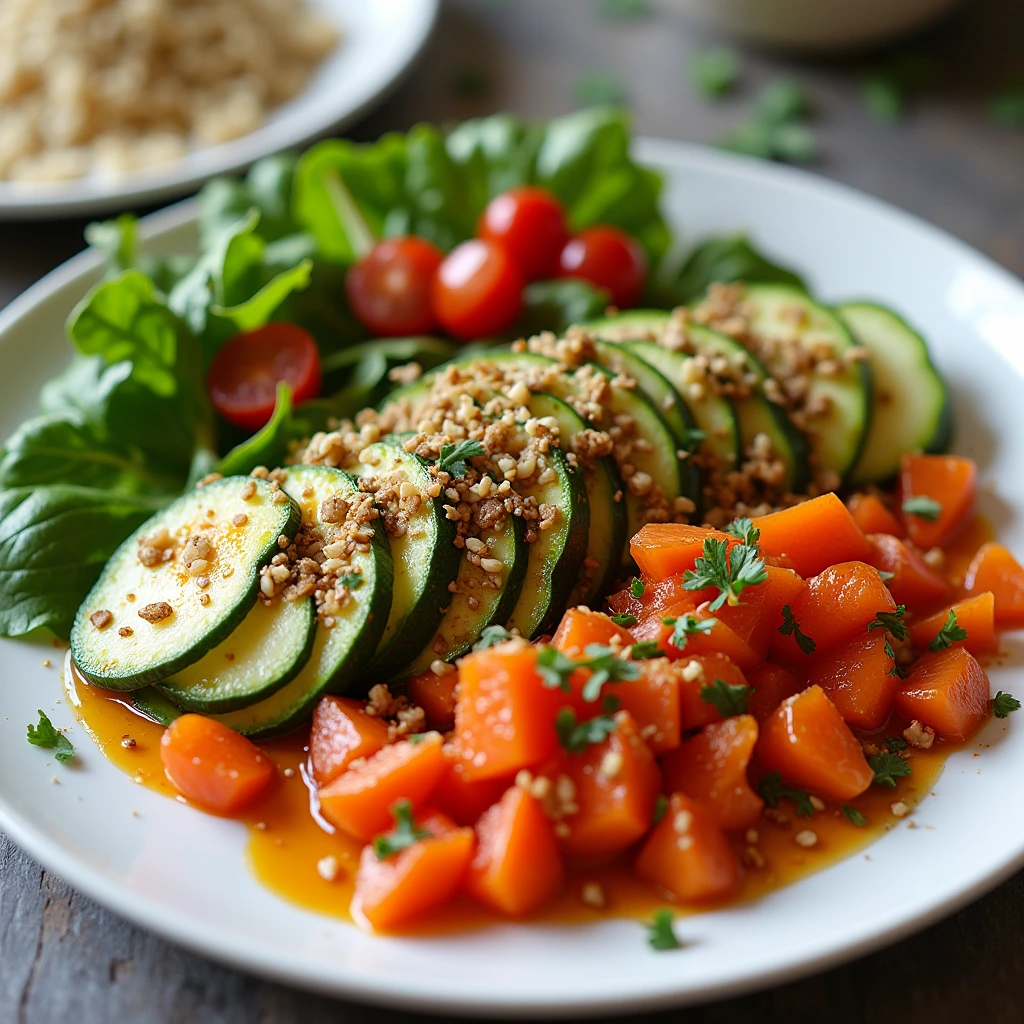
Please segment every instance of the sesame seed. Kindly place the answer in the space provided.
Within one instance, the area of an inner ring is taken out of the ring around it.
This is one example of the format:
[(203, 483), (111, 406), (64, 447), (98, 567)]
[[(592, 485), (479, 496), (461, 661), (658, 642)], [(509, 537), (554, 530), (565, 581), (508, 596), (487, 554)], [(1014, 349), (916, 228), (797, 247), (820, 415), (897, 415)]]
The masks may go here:
[(815, 795), (810, 795), (809, 801), (812, 807), (817, 811), (824, 811), (826, 806), (825, 802), (819, 797)]
[(333, 855), (328, 855), (317, 861), (317, 871), (320, 877), (328, 882), (334, 882), (338, 877), (340, 870), (340, 863), (337, 857)]
[(891, 810), (894, 815), (898, 817), (904, 817), (910, 813), (911, 809), (904, 801), (897, 801), (891, 805)]
[(818, 841), (818, 837), (816, 833), (810, 830), (803, 830), (795, 834), (794, 840), (800, 847), (809, 848), (815, 846)]

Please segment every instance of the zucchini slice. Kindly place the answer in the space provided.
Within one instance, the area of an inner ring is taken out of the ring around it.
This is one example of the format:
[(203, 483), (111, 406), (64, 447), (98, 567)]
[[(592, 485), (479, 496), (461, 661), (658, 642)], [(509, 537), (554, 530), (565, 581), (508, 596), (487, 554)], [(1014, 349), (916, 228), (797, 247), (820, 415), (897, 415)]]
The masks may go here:
[(457, 577), (461, 560), (461, 550), (455, 546), (456, 524), (447, 518), (444, 508), (445, 497), (428, 498), (423, 491), (434, 482), (427, 462), (416, 455), (405, 451), (400, 441), (393, 438), (370, 444), (361, 453), (363, 461), (350, 470), (358, 479), (361, 490), (373, 490), (378, 482), (411, 483), (421, 498), (418, 510), (409, 517), (400, 534), (390, 533), (389, 538), (394, 574), (390, 613), (378, 646), (377, 653), (365, 672), (377, 681), (388, 680), (402, 673), (431, 642), (450, 602), (449, 586)]
[(893, 311), (872, 303), (859, 302), (840, 305), (836, 311), (850, 329), (857, 343), (868, 351), (874, 388), (871, 420), (864, 446), (847, 482), (854, 485), (887, 481), (898, 474), (900, 459), (904, 453), (918, 451), (937, 453), (946, 450), (952, 434), (952, 409), (946, 385), (931, 360), (926, 342)]
[(298, 506), (286, 495), (282, 502), (267, 481), (231, 476), (186, 493), (151, 518), (120, 546), (81, 606), (71, 632), (71, 652), (78, 669), (94, 683), (110, 689), (131, 690), (166, 678), (196, 662), (223, 640), (243, 621), (257, 599), (260, 569), (278, 550), (279, 537), (294, 538), (300, 519)]
[(293, 679), (308, 660), (313, 646), (317, 620), (314, 602), (308, 598), (292, 602), (279, 597), (270, 604), (258, 600), (244, 620), (226, 639), (197, 662), (159, 684), (158, 688), (181, 709), (206, 714), (231, 711), (267, 697)]

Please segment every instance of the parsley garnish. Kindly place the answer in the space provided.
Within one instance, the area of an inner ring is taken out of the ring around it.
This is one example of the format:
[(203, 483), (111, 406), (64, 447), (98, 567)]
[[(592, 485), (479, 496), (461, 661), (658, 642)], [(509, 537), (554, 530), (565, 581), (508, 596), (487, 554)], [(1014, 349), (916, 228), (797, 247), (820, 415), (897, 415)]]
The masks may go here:
[(887, 747), (890, 752), (895, 753), (906, 749), (908, 745), (906, 740), (900, 737), (885, 737), (883, 744)]
[(633, 663), (619, 658), (611, 648), (591, 643), (584, 649), (585, 659), (571, 660), (553, 647), (545, 647), (537, 654), (537, 670), (545, 687), (570, 692), (569, 678), (578, 668), (591, 670), (591, 675), (583, 687), (582, 696), (586, 702), (595, 702), (599, 699), (601, 689), (606, 682), (630, 681), (639, 677), (639, 668)]
[(896, 676), (901, 679), (906, 677), (906, 672), (896, 661), (896, 657), (895, 652), (887, 635), (884, 642), (884, 653), (893, 660), (893, 666), (887, 674)]
[(743, 517), (734, 520), (726, 527), (724, 532), (738, 539), (744, 544), (751, 547), (755, 546), (759, 543), (760, 535), (760, 530), (753, 525), (752, 521), (749, 518)]
[(636, 624), (638, 620), (637, 617), (629, 613), (622, 613), (611, 616), (611, 621), (616, 625), (624, 628), (628, 628)]
[(561, 747), (571, 754), (582, 754), (588, 745), (602, 743), (616, 728), (615, 720), (607, 713), (577, 724), (576, 713), (570, 708), (563, 708), (557, 713), (555, 727)]
[(629, 588), (632, 597), (638, 599), (642, 598), (645, 592), (645, 584), (640, 578), (633, 578), (630, 583)]
[(912, 515), (930, 522), (937, 522), (943, 506), (929, 496), (922, 495), (905, 500), (902, 504), (902, 510), (905, 515)]
[(814, 813), (814, 808), (807, 792), (788, 787), (782, 781), (781, 774), (777, 771), (773, 771), (764, 776), (758, 786), (758, 791), (769, 807), (776, 807), (780, 799), (785, 798), (793, 800), (796, 806), (798, 816), (812, 817)]
[(466, 471), (466, 460), (472, 457), (484, 456), (487, 452), (480, 440), (466, 440), (456, 444), (446, 444), (441, 447), (438, 463), (439, 470), (446, 472), (453, 478), (460, 478), (464, 476)]
[(415, 826), (411, 803), (406, 798), (392, 804), (391, 811), (395, 821), (394, 831), (376, 836), (373, 841), (373, 851), (379, 861), (383, 860), (407, 848), (422, 839), (429, 837), (431, 833)]
[(674, 627), (670, 642), (681, 652), (686, 646), (689, 637), (709, 633), (719, 620), (712, 618), (700, 620), (693, 613), (686, 613), (681, 618), (667, 617), (662, 619), (663, 624)]
[(883, 582), (887, 582), (895, 577), (895, 573), (893, 572), (882, 570), (877, 570), (879, 576)]
[(669, 805), (668, 797), (663, 794), (659, 794), (656, 798), (652, 818), (652, 827), (658, 825), (664, 818), (667, 812)]
[(968, 636), (967, 631), (958, 625), (955, 610), (950, 609), (947, 620), (934, 639), (929, 642), (928, 649), (933, 652), (938, 652), (951, 646), (953, 642), (965, 640)]
[(615, 695), (604, 695), (601, 701), (601, 708), (604, 713), (609, 714), (613, 714), (621, 708), (621, 700)]
[(485, 627), (481, 632), (479, 638), (473, 645), (473, 650), (483, 650), (508, 640), (512, 638), (512, 634), (507, 631), (503, 626), (495, 624)]
[(789, 604), (782, 607), (783, 624), (778, 628), (778, 632), (783, 635), (792, 635), (800, 650), (806, 655), (814, 653), (816, 649), (816, 644), (814, 640), (802, 632)]
[(909, 630), (907, 626), (902, 620), (906, 612), (906, 605), (900, 603), (894, 612), (882, 611), (877, 613), (875, 619), (870, 622), (867, 627), (869, 632), (877, 628), (886, 629), (896, 639), (900, 641), (905, 640), (909, 635)]
[(863, 827), (866, 823), (866, 819), (862, 812), (856, 808), (846, 804), (842, 804), (842, 812), (851, 823), (859, 827)]
[(681, 948), (681, 944), (676, 936), (673, 928), (674, 912), (668, 909), (659, 909), (654, 913), (652, 922), (646, 926), (648, 931), (648, 942), (652, 949), (659, 951), (673, 950)]
[(721, 593), (709, 604), (710, 611), (716, 611), (727, 602), (731, 606), (739, 605), (739, 596), (746, 587), (763, 583), (769, 576), (757, 548), (738, 544), (729, 553), (727, 541), (708, 537), (703, 542), (703, 556), (695, 559), (695, 568), (684, 573), (683, 588), (687, 590), (699, 590), (709, 586), (717, 587)]
[(714, 706), (724, 718), (747, 713), (749, 698), (752, 692), (750, 687), (744, 684), (727, 684), (721, 678), (716, 678), (713, 684), (701, 686), (700, 695), (701, 700)]
[(1021, 702), (1010, 694), (998, 691), (992, 702), (993, 713), (998, 718), (1006, 718), (1012, 712), (1021, 709)]
[(630, 656), (635, 661), (646, 660), (663, 656), (664, 652), (660, 649), (656, 640), (645, 640), (633, 644), (630, 649)]
[(868, 762), (874, 773), (873, 783), (891, 787), (895, 787), (897, 778), (904, 777), (911, 774), (911, 767), (904, 759), (893, 753), (881, 752), (872, 756)]
[(740, 66), (736, 54), (728, 49), (719, 47), (693, 53), (689, 61), (689, 73), (695, 88), (705, 97), (720, 97), (729, 92), (735, 85), (739, 76)]
[(27, 728), (27, 739), (30, 744), (55, 750), (54, 756), (58, 762), (65, 763), (74, 756), (74, 747), (66, 737), (54, 727), (45, 713), (38, 709), (39, 719), (38, 724), (34, 726), (30, 724)]
[(355, 590), (362, 586), (365, 581), (361, 573), (345, 573), (338, 578), (342, 586), (350, 590)]

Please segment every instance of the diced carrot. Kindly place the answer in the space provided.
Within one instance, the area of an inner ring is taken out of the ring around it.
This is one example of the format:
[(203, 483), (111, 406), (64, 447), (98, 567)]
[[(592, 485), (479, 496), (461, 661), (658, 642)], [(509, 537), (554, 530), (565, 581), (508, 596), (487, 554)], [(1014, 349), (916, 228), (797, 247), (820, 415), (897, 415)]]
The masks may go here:
[[(904, 525), (910, 539), (922, 550), (945, 544), (966, 524), (973, 510), (977, 477), (976, 464), (972, 459), (949, 455), (906, 454), (901, 461), (900, 482), (900, 496)], [(939, 510), (936, 517), (919, 515), (907, 512), (907, 503), (924, 498), (938, 504)]]
[(815, 660), (810, 675), (811, 683), (821, 687), (848, 725), (870, 731), (881, 728), (891, 713), (899, 681), (893, 657), (885, 651), (889, 635), (882, 629), (861, 636)]
[[(808, 589), (790, 608), (802, 634), (815, 642), (815, 655), (820, 656), (864, 630), (880, 611), (895, 611), (896, 603), (875, 568), (863, 562), (847, 562), (828, 567), (808, 581)], [(793, 634), (784, 635), (777, 630), (772, 637), (770, 650), (772, 659), (796, 665), (806, 664), (808, 656), (802, 653)]]
[(382, 860), (378, 859), (371, 845), (364, 847), (357, 872), (352, 907), (353, 917), (358, 921), (366, 921), (375, 931), (385, 931), (397, 928), (448, 902), (458, 891), (468, 871), (475, 850), (475, 835), (471, 827), (439, 830), (426, 821), (420, 823), (431, 835)]
[(765, 803), (748, 784), (747, 769), (758, 738), (758, 724), (751, 715), (739, 715), (705, 726), (701, 732), (664, 758), (662, 764), (667, 790), (682, 793), (702, 803), (715, 817), (721, 827), (727, 831), (746, 828), (756, 823)]
[(617, 639), (624, 646), (629, 646), (632, 642), (632, 637), (628, 631), (612, 622), (609, 616), (583, 607), (577, 607), (566, 611), (551, 641), (551, 645), (571, 657), (582, 657), (587, 646), (593, 644), (607, 646)]
[(643, 576), (636, 578), (639, 588), (636, 595), (633, 590), (634, 583), (623, 590), (610, 595), (606, 601), (613, 614), (630, 614), (639, 619), (644, 617), (650, 609), (661, 606), (675, 598), (682, 587), (684, 577), (680, 574), (660, 580), (654, 580)]
[(620, 700), (622, 709), (629, 712), (653, 753), (658, 756), (679, 746), (681, 740), (680, 681), (679, 673), (662, 658), (639, 662), (640, 675), (636, 680), (622, 681), (607, 691)]
[(636, 862), (636, 871), (640, 876), (683, 901), (704, 901), (726, 897), (736, 889), (740, 876), (739, 863), (721, 828), (709, 810), (697, 801), (685, 795), (677, 793), (671, 796), (666, 816), (652, 831), (642, 848)]
[(522, 641), (512, 641), (468, 654), (459, 665), (459, 698), (457, 703), (455, 732), (466, 780), (513, 776), (519, 769), (535, 765), (555, 752), (558, 743), (554, 723), (558, 710), (566, 703), (561, 690), (546, 688), (536, 670), (537, 648)]
[(259, 797), (274, 779), (276, 772), (272, 760), (249, 740), (217, 721), (197, 714), (185, 714), (173, 721), (161, 736), (160, 754), (164, 769), (171, 783), (188, 799), (215, 813), (229, 815), (236, 813)]
[(704, 527), (667, 523), (645, 525), (635, 534), (630, 542), (630, 550), (634, 560), (644, 575), (654, 580), (660, 580), (694, 568), (695, 559), (701, 556), (705, 539), (710, 538), (727, 541), (731, 546), (738, 542), (737, 538), (723, 532)]
[(388, 742), (388, 725), (381, 718), (367, 714), (364, 702), (333, 696), (326, 696), (319, 701), (314, 711), (309, 742), (310, 761), (314, 780), (322, 787), (340, 775), (351, 761), (373, 755)]
[(678, 661), (680, 704), (680, 712), (683, 731), (693, 729), (721, 720), (722, 716), (714, 704), (704, 700), (701, 694), (705, 686), (712, 686), (718, 678), (729, 686), (747, 686), (746, 675), (726, 656), (719, 653), (708, 654), (696, 654)]
[(497, 778), (470, 780), (465, 777), (465, 765), (458, 753), (458, 743), (446, 743), (443, 749), (448, 765), (433, 794), (432, 803), (448, 814), (460, 825), (473, 825), (483, 812), (499, 800), (509, 784), (507, 779)]
[(415, 810), (421, 808), (432, 795), (448, 765), (443, 752), (441, 735), (435, 732), (426, 734), (416, 742), (400, 741), (386, 746), (365, 761), (351, 767), (318, 792), (321, 813), (330, 823), (361, 840), (368, 841), (388, 828), (392, 819), (391, 809), (398, 800), (407, 799)]
[(902, 681), (896, 697), (896, 708), (902, 714), (930, 726), (940, 735), (951, 739), (966, 740), (987, 720), (989, 709), (989, 684), (986, 674), (973, 656), (962, 647), (951, 647), (936, 653), (928, 653), (916, 662), (907, 678)]
[(580, 809), (563, 820), (569, 832), (559, 840), (567, 856), (579, 859), (605, 858), (621, 852), (638, 840), (649, 829), (657, 796), (661, 789), (661, 773), (650, 750), (628, 712), (620, 711), (615, 714), (616, 728), (603, 742), (589, 745), (584, 753), (567, 756), (563, 768), (575, 786), (575, 804)]
[(807, 582), (792, 570), (767, 566), (768, 578), (765, 583), (754, 589), (764, 589), (764, 617), (767, 624), (766, 636), (769, 640), (780, 622), (782, 608), (787, 605), (793, 608), (808, 589)]
[(996, 649), (995, 622), (995, 601), (992, 592), (984, 592), (957, 602), (926, 618), (911, 625), (910, 629), (914, 644), (920, 650), (925, 650), (947, 623), (950, 611), (955, 612), (956, 624), (967, 632), (967, 639), (952, 641), (952, 646), (961, 646), (975, 654), (988, 652)]
[(467, 876), (466, 887), (471, 895), (485, 905), (510, 916), (519, 916), (533, 911), (551, 898), (560, 886), (564, 870), (562, 858), (551, 822), (539, 802), (522, 788), (512, 785), (500, 800), (483, 814), (476, 826), (477, 848)]
[(785, 669), (766, 661), (760, 666), (746, 674), (748, 682), (752, 689), (748, 704), (748, 711), (759, 723), (775, 711), (783, 700), (798, 693), (805, 688), (806, 683), (800, 681)]
[(880, 498), (873, 494), (857, 493), (848, 498), (848, 507), (855, 522), (864, 534), (882, 533), (904, 538), (905, 533), (900, 522)]
[(458, 674), (454, 670), (443, 675), (438, 675), (431, 670), (411, 677), (406, 682), (406, 692), (411, 702), (424, 710), (429, 728), (445, 731), (454, 724), (457, 696)]
[(952, 589), (946, 578), (929, 566), (916, 548), (894, 536), (883, 534), (873, 534), (868, 537), (872, 552), (869, 562), (878, 569), (893, 575), (885, 582), (895, 601), (912, 609), (932, 607), (949, 599)]
[(867, 541), (848, 510), (834, 493), (830, 492), (795, 506), (753, 519), (753, 523), (761, 531), (760, 545), (763, 552), (773, 555), (788, 555), (796, 572), (803, 577), (811, 576), (836, 563), (854, 561), (865, 561), (868, 553)]
[(761, 723), (761, 733), (757, 748), (758, 759), (766, 770), (779, 772), (784, 780), (821, 797), (842, 802), (851, 800), (866, 790), (872, 782), (874, 774), (864, 756), (861, 745), (844, 721), (839, 712), (819, 686), (810, 686), (800, 694), (788, 699), (770, 716)]
[(970, 564), (964, 579), (963, 588), (969, 595), (987, 591), (993, 593), (995, 623), (997, 627), (1008, 628), (1024, 626), (1024, 569), (1004, 546), (990, 541), (981, 547)]

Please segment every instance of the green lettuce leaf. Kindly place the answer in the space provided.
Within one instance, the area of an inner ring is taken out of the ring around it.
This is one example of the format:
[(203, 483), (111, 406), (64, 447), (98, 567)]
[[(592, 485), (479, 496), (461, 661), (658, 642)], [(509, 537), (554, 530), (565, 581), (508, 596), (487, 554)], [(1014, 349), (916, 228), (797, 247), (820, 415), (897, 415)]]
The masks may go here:
[(275, 407), (271, 418), (266, 425), (251, 437), (233, 448), (215, 467), (215, 471), (225, 476), (238, 475), (247, 475), (257, 466), (273, 467), (283, 464), (288, 452), (289, 442), (296, 438), (296, 426), (293, 420), (293, 410), (291, 390), (287, 383), (281, 381), (277, 387)]

